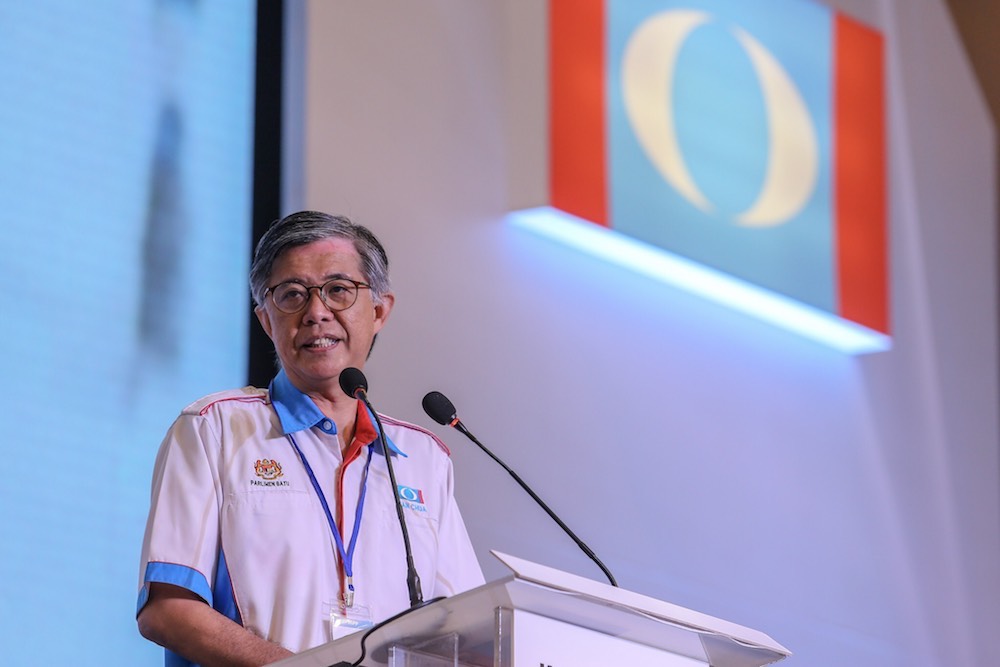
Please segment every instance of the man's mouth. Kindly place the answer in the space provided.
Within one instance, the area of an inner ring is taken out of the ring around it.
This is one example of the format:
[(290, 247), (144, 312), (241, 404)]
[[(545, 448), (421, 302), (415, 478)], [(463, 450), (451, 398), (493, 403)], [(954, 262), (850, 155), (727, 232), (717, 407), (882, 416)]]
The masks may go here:
[(323, 349), (332, 347), (338, 343), (338, 340), (330, 337), (321, 337), (304, 344), (304, 348), (315, 349)]

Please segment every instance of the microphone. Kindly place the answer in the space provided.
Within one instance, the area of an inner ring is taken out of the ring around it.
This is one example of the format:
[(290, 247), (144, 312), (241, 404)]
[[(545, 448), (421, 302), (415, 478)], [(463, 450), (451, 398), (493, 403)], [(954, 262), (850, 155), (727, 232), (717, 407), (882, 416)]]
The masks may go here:
[(359, 393), (366, 395), (368, 388), (366, 377), (361, 370), (353, 367), (348, 367), (343, 370), (339, 377), (339, 383), (342, 390), (346, 394), (360, 399)]
[(425, 412), (429, 417), (441, 425), (453, 427), (469, 439), (504, 469), (559, 526), (602, 571), (608, 579), (611, 585), (617, 587), (618, 585), (613, 575), (594, 553), (533, 491), (517, 474), (478, 440), (465, 426), (457, 416), (457, 412), (452, 402), (440, 392), (432, 391), (425, 395), (422, 401), (422, 405)]
[(421, 605), (423, 601), (419, 576), (415, 568), (412, 550), (392, 464), (392, 458), (385, 439), (383, 427), (377, 412), (373, 408), (367, 397), (368, 383), (362, 371), (353, 367), (348, 367), (343, 370), (339, 376), (339, 384), (344, 393), (361, 400), (375, 419), (378, 432), (378, 438), (383, 450), (390, 480), (398, 518), (402, 533), (406, 557), (407, 571), (407, 585), (411, 608)]

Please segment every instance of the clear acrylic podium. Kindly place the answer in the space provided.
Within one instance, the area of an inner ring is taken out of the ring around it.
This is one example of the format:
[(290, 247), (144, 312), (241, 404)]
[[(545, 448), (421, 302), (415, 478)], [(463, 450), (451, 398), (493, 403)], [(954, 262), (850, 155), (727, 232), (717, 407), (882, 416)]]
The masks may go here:
[[(377, 629), (368, 637), (363, 667), (620, 667), (760, 667), (785, 658), (790, 652), (763, 633), (649, 597), (499, 553), (493, 554), (512, 570), (510, 575), (453, 597), (430, 604)], [(328, 667), (341, 663), (351, 664), (361, 656), (361, 631), (280, 661), (274, 667)]]

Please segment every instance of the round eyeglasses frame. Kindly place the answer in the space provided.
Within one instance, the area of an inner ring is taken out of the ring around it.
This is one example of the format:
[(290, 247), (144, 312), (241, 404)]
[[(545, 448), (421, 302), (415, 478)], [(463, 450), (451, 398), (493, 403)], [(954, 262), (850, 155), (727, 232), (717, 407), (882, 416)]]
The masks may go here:
[[(326, 308), (333, 312), (338, 312), (351, 308), (356, 302), (360, 289), (372, 289), (370, 284), (346, 278), (335, 278), (321, 285), (308, 285), (296, 280), (288, 280), (267, 288), (264, 293), (264, 299), (270, 294), (272, 303), (281, 312), (288, 314), (294, 314), (303, 310), (309, 303), (313, 289), (317, 290), (321, 300)], [(290, 310), (281, 306), (275, 296), (275, 291), (287, 285), (296, 285), (301, 287), (306, 291), (306, 295), (299, 306)], [(350, 292), (351, 297), (340, 304), (334, 304), (328, 298), (328, 293), (331, 288), (341, 288)]]

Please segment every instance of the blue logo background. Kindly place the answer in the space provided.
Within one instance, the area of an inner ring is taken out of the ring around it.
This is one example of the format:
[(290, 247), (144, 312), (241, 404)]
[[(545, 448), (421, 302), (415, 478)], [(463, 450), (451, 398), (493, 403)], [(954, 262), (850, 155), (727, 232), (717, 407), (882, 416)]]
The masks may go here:
[[(801, 0), (712, 1), (608, 0), (608, 44), (607, 71), (609, 204), (611, 226), (617, 231), (830, 312), (836, 312), (834, 231), (831, 164), (832, 14), (828, 8)], [(668, 183), (641, 147), (626, 113), (621, 90), (621, 63), (629, 38), (649, 17), (673, 9), (699, 10), (710, 14), (713, 20), (692, 30), (677, 56), (672, 93), (675, 133), (688, 171), (713, 208), (704, 212)], [(786, 223), (770, 227), (749, 227), (738, 224), (733, 217), (750, 206), (761, 191), (768, 163), (770, 138), (764, 96), (748, 55), (733, 33), (737, 26), (752, 35), (781, 63), (802, 96), (815, 129), (819, 153), (819, 172), (814, 191), (803, 209)]]

